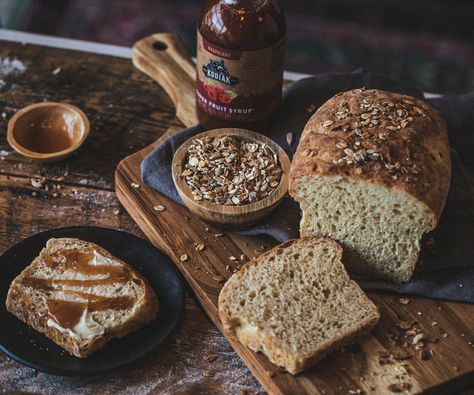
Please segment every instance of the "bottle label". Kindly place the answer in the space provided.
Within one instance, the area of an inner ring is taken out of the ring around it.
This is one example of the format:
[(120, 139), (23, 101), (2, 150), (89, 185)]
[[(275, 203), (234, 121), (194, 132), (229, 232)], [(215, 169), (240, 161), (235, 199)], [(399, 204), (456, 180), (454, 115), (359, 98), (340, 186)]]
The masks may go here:
[(206, 40), (198, 30), (196, 93), (197, 106), (211, 116), (228, 121), (246, 122), (262, 120), (277, 109), (280, 103), (283, 78), (284, 39), (270, 47), (258, 50), (242, 51), (226, 49), (215, 45)]

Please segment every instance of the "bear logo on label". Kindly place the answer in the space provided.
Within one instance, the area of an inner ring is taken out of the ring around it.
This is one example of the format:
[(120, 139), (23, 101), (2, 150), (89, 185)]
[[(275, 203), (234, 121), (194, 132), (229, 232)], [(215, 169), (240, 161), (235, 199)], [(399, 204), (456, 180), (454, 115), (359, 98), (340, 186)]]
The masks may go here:
[(230, 75), (225, 64), (224, 60), (210, 60), (207, 66), (203, 66), (202, 68), (205, 75), (207, 77), (228, 85), (234, 85), (238, 83), (238, 78)]

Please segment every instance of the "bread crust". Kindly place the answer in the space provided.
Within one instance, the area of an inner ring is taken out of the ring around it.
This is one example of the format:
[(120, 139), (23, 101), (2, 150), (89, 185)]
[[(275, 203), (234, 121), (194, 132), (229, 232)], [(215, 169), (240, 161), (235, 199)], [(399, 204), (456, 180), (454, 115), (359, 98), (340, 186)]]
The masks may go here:
[[(330, 244), (332, 248), (336, 249), (339, 261), (342, 257), (343, 250), (340, 245), (331, 239), (326, 237), (309, 236), (299, 239), (295, 239), (289, 240), (277, 246), (245, 264), (242, 268), (231, 277), (228, 282), (221, 291), (218, 301), (218, 310), (224, 332), (227, 336), (238, 340), (255, 352), (264, 352), (270, 360), (277, 365), (283, 367), (293, 375), (297, 374), (318, 362), (333, 351), (352, 342), (356, 339), (362, 337), (373, 329), (380, 319), (380, 315), (376, 306), (368, 297), (366, 302), (371, 306), (372, 314), (362, 323), (358, 323), (354, 325), (349, 334), (336, 337), (321, 343), (316, 352), (306, 355), (302, 355), (296, 360), (291, 356), (282, 351), (279, 343), (270, 337), (262, 335), (258, 333), (248, 336), (244, 339), (238, 337), (233, 322), (233, 318), (227, 301), (229, 297), (230, 288), (227, 284), (236, 283), (240, 282), (250, 268), (260, 264), (268, 258), (272, 256), (277, 255), (279, 250), (282, 250), (301, 240), (309, 241), (314, 243), (322, 241)], [(343, 280), (353, 282), (345, 271)]]
[[(442, 212), (449, 188), (451, 173), (451, 163), (446, 124), (440, 113), (423, 100), (406, 95), (378, 90), (355, 89), (335, 96), (322, 105), (311, 118), (305, 127), (291, 165), (289, 177), (289, 194), (294, 197), (297, 192), (298, 180), (309, 175), (347, 177), (396, 189), (408, 194), (430, 209), (435, 214), (434, 229)], [(388, 111), (378, 118), (364, 107), (365, 103), (377, 103), (385, 107)], [(365, 149), (364, 160), (357, 160), (348, 149), (355, 153), (361, 148)], [(372, 119), (377, 124), (359, 125)], [(393, 125), (398, 125), (401, 129), (389, 130), (398, 127)], [(379, 155), (369, 155), (368, 151)], [(402, 108), (408, 108), (407, 114)], [(397, 114), (397, 107), (401, 112)]]
[[(73, 238), (62, 238), (60, 239), (50, 239), (40, 253), (27, 268), (22, 271), (13, 281), (7, 294), (6, 305), (7, 310), (21, 320), (46, 336), (74, 356), (82, 358), (87, 357), (102, 347), (113, 338), (120, 338), (154, 320), (158, 314), (159, 303), (155, 293), (151, 288), (146, 280), (136, 270), (101, 247), (93, 243)], [(57, 329), (48, 325), (48, 311), (39, 311), (35, 301), (30, 299), (26, 293), (22, 292), (21, 281), (31, 273), (36, 265), (40, 264), (44, 256), (53, 252), (59, 243), (63, 243), (78, 245), (82, 248), (92, 247), (100, 254), (117, 262), (128, 268), (132, 274), (132, 280), (140, 281), (143, 285), (144, 294), (138, 304), (134, 306), (132, 316), (123, 323), (115, 326), (111, 330), (93, 338), (84, 340), (62, 333)]]

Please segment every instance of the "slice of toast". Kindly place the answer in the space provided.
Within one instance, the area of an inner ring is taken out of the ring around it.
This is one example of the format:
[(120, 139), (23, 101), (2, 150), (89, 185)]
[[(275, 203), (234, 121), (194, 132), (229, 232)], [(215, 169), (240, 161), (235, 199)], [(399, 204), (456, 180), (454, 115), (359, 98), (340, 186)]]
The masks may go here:
[(143, 277), (130, 266), (112, 255), (101, 247), (93, 243), (72, 238), (49, 239), (46, 246), (27, 268), (16, 277), (10, 286), (6, 301), (7, 310), (26, 323), (45, 335), (74, 356), (85, 358), (102, 347), (113, 338), (122, 337), (155, 319), (159, 308), (157, 296)]
[(247, 264), (227, 281), (219, 296), (219, 312), (225, 332), (256, 352), (261, 351), (275, 364), (283, 367), (292, 374), (297, 374), (335, 349), (351, 342), (358, 336), (368, 332), (376, 325), (379, 319), (379, 313), (377, 308), (354, 281), (350, 279), (341, 262), (342, 248), (335, 242), (326, 238), (307, 237), (289, 241), (276, 247)]

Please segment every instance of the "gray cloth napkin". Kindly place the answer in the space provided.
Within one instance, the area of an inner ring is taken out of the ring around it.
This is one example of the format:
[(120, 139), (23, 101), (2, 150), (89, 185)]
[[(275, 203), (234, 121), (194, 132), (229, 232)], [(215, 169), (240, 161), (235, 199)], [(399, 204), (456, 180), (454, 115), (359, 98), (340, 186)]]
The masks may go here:
[[(474, 243), (472, 239), (474, 232), (474, 188), (471, 180), (474, 164), (470, 154), (474, 146), (474, 134), (470, 129), (474, 123), (474, 93), (462, 96), (445, 97), (428, 101), (443, 113), (448, 123), (453, 166), (452, 183), (446, 207), (437, 230), (429, 237), (435, 240), (435, 248), (423, 249), (414, 279), (406, 284), (393, 284), (381, 281), (374, 281), (354, 276), (361, 286), (367, 290), (382, 290), (406, 294), (414, 294), (439, 299), (474, 303)], [(296, 82), (284, 92), (282, 108), (272, 130), (265, 134), (274, 140), (292, 157), (298, 144), (301, 131), (312, 114), (311, 108), (317, 108), (327, 100), (338, 92), (362, 87), (373, 88), (423, 97), (422, 93), (416, 88), (382, 75), (360, 71), (347, 74), (325, 74), (307, 78)], [(177, 133), (164, 142), (146, 157), (141, 164), (141, 171), (143, 182), (183, 205), (173, 184), (171, 174), (171, 162), (174, 153), (183, 142), (194, 135), (203, 131), (200, 124)], [(268, 235), (281, 242), (298, 237), (300, 214), (299, 205), (290, 198), (286, 198), (274, 212), (262, 222), (238, 232), (247, 235)], [(286, 139), (286, 133), (294, 133), (293, 143), (289, 147)]]

